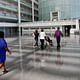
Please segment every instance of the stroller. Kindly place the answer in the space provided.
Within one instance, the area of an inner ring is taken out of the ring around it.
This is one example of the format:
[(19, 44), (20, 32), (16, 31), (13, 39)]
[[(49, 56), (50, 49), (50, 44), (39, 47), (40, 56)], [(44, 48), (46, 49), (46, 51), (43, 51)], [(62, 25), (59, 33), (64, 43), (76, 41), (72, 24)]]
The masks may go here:
[(48, 35), (46, 35), (45, 38), (45, 47), (49, 46), (53, 46), (53, 42), (52, 41)]

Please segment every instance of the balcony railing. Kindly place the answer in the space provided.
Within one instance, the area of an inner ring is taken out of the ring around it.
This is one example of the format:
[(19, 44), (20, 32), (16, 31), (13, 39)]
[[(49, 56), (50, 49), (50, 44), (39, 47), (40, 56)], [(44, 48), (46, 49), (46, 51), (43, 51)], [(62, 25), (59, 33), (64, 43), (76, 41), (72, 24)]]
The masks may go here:
[[(6, 6), (2, 4), (0, 4), (0, 8), (3, 8), (11, 11), (18, 12), (18, 9), (12, 8), (9, 7), (11, 6), (7, 6), (6, 4)], [(32, 13), (26, 12), (28, 11), (24, 12), (26, 11), (21, 11), (21, 13), (28, 15), (30, 15), (31, 17)]]
[[(14, 16), (11, 16), (7, 15), (9, 16), (0, 15), (0, 18), (5, 19), (16, 20), (18, 20), (18, 17)], [(33, 20), (26, 18), (21, 18), (21, 21), (28, 21), (28, 22)]]
[[(28, 3), (22, 2), (21, 0), (21, 5), (24, 5), (26, 7), (33, 8), (31, 7), (33, 6)], [(38, 11), (38, 8), (35, 8), (33, 9)], [(39, 4), (37, 3), (39, 2), (35, 1), (36, 4)], [(17, 2), (19, 1), (15, 0), (13, 0)], [(33, 0), (29, 0), (31, 1)]]

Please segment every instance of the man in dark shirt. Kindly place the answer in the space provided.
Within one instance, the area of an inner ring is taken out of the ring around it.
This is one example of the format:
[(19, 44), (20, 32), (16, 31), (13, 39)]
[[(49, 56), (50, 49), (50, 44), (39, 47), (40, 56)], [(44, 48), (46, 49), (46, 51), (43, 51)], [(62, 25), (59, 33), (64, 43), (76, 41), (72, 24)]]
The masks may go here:
[(34, 34), (35, 38), (35, 46), (38, 46), (38, 39), (39, 35), (38, 30), (35, 30)]

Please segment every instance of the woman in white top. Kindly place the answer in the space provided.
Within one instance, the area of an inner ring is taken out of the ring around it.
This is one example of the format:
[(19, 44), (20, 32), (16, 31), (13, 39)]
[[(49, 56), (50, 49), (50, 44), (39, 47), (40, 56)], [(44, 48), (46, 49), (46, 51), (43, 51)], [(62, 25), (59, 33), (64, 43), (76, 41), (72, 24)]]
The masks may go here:
[(44, 48), (44, 43), (45, 37), (45, 33), (43, 29), (41, 29), (40, 36), (41, 48), (42, 51)]

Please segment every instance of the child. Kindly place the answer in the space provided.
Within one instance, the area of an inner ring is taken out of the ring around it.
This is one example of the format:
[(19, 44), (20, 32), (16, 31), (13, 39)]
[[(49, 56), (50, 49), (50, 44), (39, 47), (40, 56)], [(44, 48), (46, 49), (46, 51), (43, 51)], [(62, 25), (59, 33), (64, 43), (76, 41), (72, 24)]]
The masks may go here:
[(3, 68), (3, 74), (7, 73), (9, 71), (7, 71), (5, 66), (6, 56), (6, 51), (10, 52), (8, 53), (11, 54), (11, 51), (8, 49), (6, 41), (4, 39), (4, 33), (0, 31), (0, 68)]

